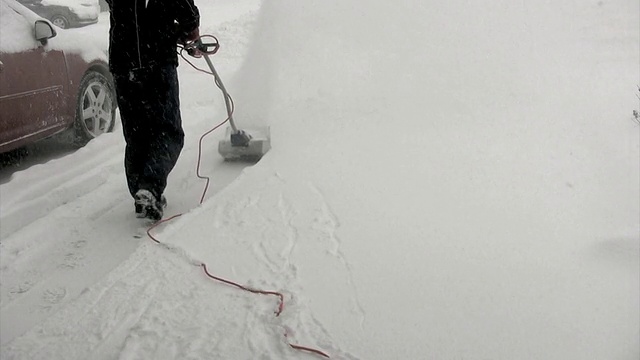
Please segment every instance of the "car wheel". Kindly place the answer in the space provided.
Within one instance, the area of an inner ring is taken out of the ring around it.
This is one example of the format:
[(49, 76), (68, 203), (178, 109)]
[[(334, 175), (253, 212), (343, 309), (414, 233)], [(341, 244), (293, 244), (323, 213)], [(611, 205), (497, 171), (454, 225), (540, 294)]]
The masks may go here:
[(75, 128), (75, 142), (77, 146), (83, 146), (88, 142), (104, 133), (113, 131), (115, 123), (116, 111), (116, 106), (115, 93), (112, 85), (108, 79), (100, 73), (95, 71), (89, 71), (84, 76), (81, 82), (77, 102)]
[(58, 14), (51, 17), (50, 20), (52, 24), (60, 28), (65, 29), (69, 27), (69, 23), (66, 17), (62, 15)]

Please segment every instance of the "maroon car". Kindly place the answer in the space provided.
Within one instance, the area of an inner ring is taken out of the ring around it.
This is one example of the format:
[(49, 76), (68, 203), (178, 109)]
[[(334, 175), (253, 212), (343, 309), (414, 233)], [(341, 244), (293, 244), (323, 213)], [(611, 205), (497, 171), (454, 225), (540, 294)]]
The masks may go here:
[(62, 132), (71, 133), (75, 144), (81, 146), (103, 133), (112, 131), (115, 123), (116, 103), (113, 83), (108, 67), (106, 51), (96, 48), (90, 40), (71, 33), (57, 34), (52, 25), (14, 0), (0, 0), (0, 153), (20, 147)]

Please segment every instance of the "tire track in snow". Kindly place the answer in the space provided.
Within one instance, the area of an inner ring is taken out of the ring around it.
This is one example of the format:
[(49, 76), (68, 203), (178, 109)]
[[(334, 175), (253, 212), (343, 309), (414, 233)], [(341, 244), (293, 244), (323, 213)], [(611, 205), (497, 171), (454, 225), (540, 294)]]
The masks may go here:
[[(147, 288), (143, 286), (124, 287), (126, 279), (136, 279), (130, 275), (140, 271), (145, 259), (137, 258), (112, 273), (102, 287), (84, 290), (85, 296), (65, 308), (27, 334), (8, 344), (2, 346), (2, 357), (17, 358), (43, 359), (47, 356), (54, 358), (60, 358), (64, 356), (68, 358), (80, 358), (76, 355), (88, 352), (110, 334), (112, 328), (121, 322), (120, 318), (127, 315), (118, 304), (123, 299), (137, 301)], [(76, 328), (70, 332), (64, 326), (69, 322), (76, 324)], [(74, 344), (75, 350), (64, 344)]]
[[(2, 227), (0, 236), (3, 240), (16, 231), (34, 221), (48, 214), (56, 208), (68, 202), (72, 199), (78, 198), (91, 192), (97, 187), (105, 183), (110, 176), (117, 173), (123, 169), (121, 154), (123, 145), (121, 139), (110, 136), (106, 139), (98, 139), (74, 153), (50, 163), (36, 166), (15, 174), (13, 180), (1, 186), (2, 196)], [(50, 171), (52, 165), (56, 167), (56, 172)]]
[[(0, 275), (2, 288), (21, 289), (21, 291), (12, 293), (8, 297), (3, 290), (0, 315), (3, 319), (1, 326), (3, 335), (2, 340), (3, 344), (50, 316), (82, 293), (83, 289), (105, 274), (120, 261), (125, 259), (128, 253), (138, 246), (138, 242), (133, 241), (129, 234), (134, 226), (121, 228), (121, 232), (109, 232), (105, 230), (111, 224), (101, 223), (82, 223), (73, 227), (67, 231), (58, 231), (54, 230), (58, 222), (65, 220), (75, 222), (82, 218), (82, 214), (75, 217), (63, 216), (54, 216), (43, 218), (34, 224), (35, 231), (21, 231), (16, 234), (14, 239), (7, 239), (17, 242), (42, 242), (18, 252), (19, 256), (11, 261)], [(66, 213), (67, 209), (55, 209), (53, 214)], [(115, 240), (105, 233), (120, 237)], [(23, 289), (23, 284), (29, 284)]]
[(224, 355), (237, 351), (245, 354), (240, 358), (250, 358), (245, 349), (237, 349), (235, 340), (254, 337), (260, 329), (249, 328), (250, 336), (244, 337), (241, 322), (234, 318), (234, 314), (240, 313), (247, 302), (234, 290), (212, 286), (202, 278), (200, 269), (186, 261), (179, 248), (158, 246), (151, 243), (145, 243), (129, 259), (100, 282), (85, 290), (82, 295), (60, 311), (22, 336), (2, 347), (1, 358), (58, 359), (179, 359), (228, 358)]

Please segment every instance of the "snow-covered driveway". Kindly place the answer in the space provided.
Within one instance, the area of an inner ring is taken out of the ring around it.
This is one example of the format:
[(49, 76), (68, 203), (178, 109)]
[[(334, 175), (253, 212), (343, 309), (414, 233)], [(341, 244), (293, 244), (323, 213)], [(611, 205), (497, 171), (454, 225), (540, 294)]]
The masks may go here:
[[(144, 228), (132, 215), (133, 203), (126, 190), (123, 161), (124, 142), (119, 125), (114, 132), (98, 139), (84, 148), (57, 159), (70, 151), (63, 146), (56, 146), (56, 141), (46, 141), (41, 150), (36, 148), (34, 159), (26, 158), (20, 166), (9, 166), (1, 171), (6, 182), (0, 187), (1, 289), (0, 331), (2, 346), (59, 311), (128, 258), (140, 245)], [(205, 184), (195, 177), (197, 140), (202, 133), (224, 119), (222, 97), (210, 78), (182, 64), (180, 70), (183, 111), (187, 141), (183, 156), (170, 180), (168, 214), (185, 212), (197, 205)], [(213, 6), (201, 6), (203, 19), (202, 33), (217, 34), (225, 51), (216, 57), (222, 76), (230, 80), (240, 64), (260, 3), (253, 0), (222, 2)], [(246, 165), (240, 164), (224, 164), (215, 151), (217, 133), (208, 139), (202, 172), (212, 178), (209, 197), (234, 180)], [(91, 32), (97, 43), (107, 47), (108, 33), (108, 14), (104, 12), (98, 25), (68, 31)], [(47, 157), (45, 151), (51, 151), (55, 155)]]

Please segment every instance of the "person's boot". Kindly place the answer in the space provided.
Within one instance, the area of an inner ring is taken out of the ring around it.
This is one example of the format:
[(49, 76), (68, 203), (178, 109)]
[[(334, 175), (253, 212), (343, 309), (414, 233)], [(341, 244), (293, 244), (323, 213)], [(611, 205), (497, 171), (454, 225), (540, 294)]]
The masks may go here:
[(144, 189), (140, 189), (135, 195), (135, 209), (136, 217), (141, 218), (147, 218), (154, 221), (158, 221), (162, 219), (164, 209), (167, 205), (166, 198), (163, 196), (161, 196), (159, 201), (150, 191)]

